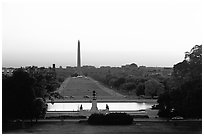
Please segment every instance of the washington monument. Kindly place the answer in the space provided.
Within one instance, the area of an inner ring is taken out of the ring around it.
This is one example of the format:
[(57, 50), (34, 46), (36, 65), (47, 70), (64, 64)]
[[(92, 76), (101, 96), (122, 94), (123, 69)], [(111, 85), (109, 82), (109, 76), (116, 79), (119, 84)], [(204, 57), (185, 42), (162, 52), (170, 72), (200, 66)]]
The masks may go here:
[(81, 66), (81, 61), (80, 48), (80, 41), (78, 39), (78, 43), (77, 56), (77, 73), (78, 75), (82, 75)]

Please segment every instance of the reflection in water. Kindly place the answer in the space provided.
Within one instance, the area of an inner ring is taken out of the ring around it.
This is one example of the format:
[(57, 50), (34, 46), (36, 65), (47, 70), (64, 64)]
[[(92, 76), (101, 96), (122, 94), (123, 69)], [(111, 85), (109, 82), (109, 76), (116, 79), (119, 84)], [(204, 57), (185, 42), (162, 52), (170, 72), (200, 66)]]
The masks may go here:
[[(99, 110), (103, 110), (106, 109), (106, 104), (109, 106), (109, 110), (112, 111), (129, 111), (142, 110), (150, 108), (154, 104), (148, 103), (144, 103), (128, 102), (111, 102), (113, 103), (106, 102), (101, 103), (99, 102), (98, 101), (97, 106)], [(53, 105), (50, 103), (48, 103), (48, 111), (78, 111), (81, 105), (82, 105), (84, 110), (90, 110), (92, 105), (91, 103), (54, 103)]]

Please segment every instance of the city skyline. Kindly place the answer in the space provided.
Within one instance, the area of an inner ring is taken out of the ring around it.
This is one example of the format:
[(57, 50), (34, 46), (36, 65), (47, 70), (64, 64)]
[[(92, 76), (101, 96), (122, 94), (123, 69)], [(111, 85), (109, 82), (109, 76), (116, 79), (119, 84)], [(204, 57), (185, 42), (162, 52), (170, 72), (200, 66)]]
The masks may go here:
[(2, 49), (2, 67), (17, 67), (33, 65), (38, 66), (50, 66), (55, 63), (58, 66), (77, 66), (77, 41), (80, 40), (81, 44), (81, 65), (89, 65), (98, 67), (103, 66), (119, 66), (132, 63), (136, 63), (138, 66), (159, 67), (171, 67), (184, 59), (185, 52), (190, 50), (193, 46), (202, 44), (202, 21), (198, 21), (202, 18), (202, 4), (201, 0), (190, 0), (186, 1), (182, 0), (163, 1), (159, 0), (151, 1), (150, 0), (140, 1), (122, 0), (117, 2), (113, 0), (109, 1), (85, 1), (78, 0), (76, 1), (28, 2), (4, 2), (2, 5), (3, 10), (2, 23), (3, 36)]

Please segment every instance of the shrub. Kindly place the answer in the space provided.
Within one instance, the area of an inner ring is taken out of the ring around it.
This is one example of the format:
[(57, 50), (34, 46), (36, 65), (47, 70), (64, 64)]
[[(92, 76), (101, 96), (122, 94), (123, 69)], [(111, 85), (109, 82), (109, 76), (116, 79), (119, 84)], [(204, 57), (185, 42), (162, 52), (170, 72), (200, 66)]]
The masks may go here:
[(88, 122), (90, 124), (97, 125), (95, 124), (102, 125), (125, 125), (132, 124), (133, 120), (133, 117), (125, 113), (110, 113), (105, 115), (103, 114), (93, 114), (89, 117)]

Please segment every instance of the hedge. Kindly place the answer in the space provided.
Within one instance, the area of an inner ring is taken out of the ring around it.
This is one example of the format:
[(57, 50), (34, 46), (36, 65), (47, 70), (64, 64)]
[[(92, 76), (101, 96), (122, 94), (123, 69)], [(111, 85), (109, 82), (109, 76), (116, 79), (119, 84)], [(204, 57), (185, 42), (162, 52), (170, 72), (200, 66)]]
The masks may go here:
[(96, 124), (101, 125), (125, 125), (132, 124), (133, 120), (133, 117), (125, 113), (110, 113), (105, 115), (103, 114), (92, 114), (88, 119), (88, 123), (94, 125), (98, 125)]

